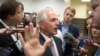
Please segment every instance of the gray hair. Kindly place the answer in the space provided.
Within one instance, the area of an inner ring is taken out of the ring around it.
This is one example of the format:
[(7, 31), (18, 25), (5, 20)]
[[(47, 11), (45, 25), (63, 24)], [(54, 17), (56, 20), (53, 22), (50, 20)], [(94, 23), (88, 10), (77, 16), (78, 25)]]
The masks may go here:
[(48, 7), (46, 7), (46, 8), (42, 10), (37, 14), (36, 21), (37, 24), (44, 20), (48, 19), (47, 18), (46, 12), (53, 10), (52, 8)]

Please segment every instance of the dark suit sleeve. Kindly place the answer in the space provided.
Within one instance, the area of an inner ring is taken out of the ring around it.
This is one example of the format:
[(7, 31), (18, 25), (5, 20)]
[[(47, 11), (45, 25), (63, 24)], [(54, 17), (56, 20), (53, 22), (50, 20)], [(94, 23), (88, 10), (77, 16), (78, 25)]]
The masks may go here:
[(69, 27), (69, 32), (76, 38), (78, 38), (79, 34), (79, 30), (75, 25), (71, 24)]
[(79, 30), (76, 26), (75, 34), (75, 38), (78, 38), (79, 34)]

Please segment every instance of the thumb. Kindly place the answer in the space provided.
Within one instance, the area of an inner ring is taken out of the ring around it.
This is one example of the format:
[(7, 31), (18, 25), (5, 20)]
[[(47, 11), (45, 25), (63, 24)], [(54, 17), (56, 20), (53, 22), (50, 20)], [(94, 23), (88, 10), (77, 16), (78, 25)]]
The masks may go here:
[(25, 42), (23, 37), (22, 37), (21, 33), (18, 33), (18, 37), (20, 40), (22, 44), (23, 47), (25, 43)]
[(51, 39), (49, 37), (45, 42), (43, 46), (44, 46), (45, 49), (50, 45), (51, 41)]
[(100, 48), (100, 45), (97, 43), (93, 43), (94, 46)]

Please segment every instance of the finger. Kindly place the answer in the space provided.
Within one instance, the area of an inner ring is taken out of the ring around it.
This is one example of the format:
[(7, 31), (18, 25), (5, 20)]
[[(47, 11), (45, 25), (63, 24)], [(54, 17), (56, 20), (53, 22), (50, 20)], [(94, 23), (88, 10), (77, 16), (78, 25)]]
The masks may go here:
[(30, 39), (30, 35), (29, 37), (30, 33), (29, 35), (30, 30), (29, 32), (29, 27), (27, 26), (25, 26), (25, 32), (24, 37), (25, 35), (25, 41), (31, 40)]
[(4, 28), (3, 31), (4, 34), (6, 34), (6, 33), (9, 29), (8, 28)]
[(39, 45), (40, 43), (39, 37), (40, 31), (39, 25), (36, 25), (35, 29), (34, 27), (34, 39), (38, 41), (37, 42)]
[(92, 41), (94, 40), (92, 40), (90, 41), (91, 45), (96, 47), (95, 44), (97, 44)]
[(10, 29), (6, 28), (5, 27), (4, 32), (5, 32)]
[(87, 44), (87, 40), (83, 40), (84, 43)]
[(100, 48), (100, 44), (96, 43), (93, 43), (94, 46)]
[(16, 32), (18, 32), (11, 29), (7, 28), (7, 30), (5, 31), (7, 35), (12, 34)]
[(45, 42), (43, 46), (44, 46), (45, 50), (50, 44), (51, 40), (49, 37)]
[(93, 43), (93, 40), (90, 40), (90, 43)]
[(40, 29), (38, 24), (37, 26), (36, 24), (36, 29), (34, 30), (36, 35), (37, 35), (37, 38), (39, 38)]
[(31, 34), (32, 39), (31, 37), (32, 41), (30, 42), (33, 44), (34, 42), (34, 45), (38, 45), (39, 44), (40, 46), (39, 35), (39, 30), (40, 32), (39, 26), (36, 26), (33, 31), (34, 31), (32, 35)]
[(22, 44), (23, 46), (25, 42), (24, 39), (25, 38), (23, 38), (21, 33), (18, 33), (18, 37), (20, 40)]
[(85, 41), (84, 39), (84, 43), (87, 45), (91, 45), (90, 40), (86, 39)]
[(33, 31), (34, 27), (32, 22), (30, 22), (29, 25), (30, 34), (30, 38), (32, 38), (34, 33), (34, 29)]

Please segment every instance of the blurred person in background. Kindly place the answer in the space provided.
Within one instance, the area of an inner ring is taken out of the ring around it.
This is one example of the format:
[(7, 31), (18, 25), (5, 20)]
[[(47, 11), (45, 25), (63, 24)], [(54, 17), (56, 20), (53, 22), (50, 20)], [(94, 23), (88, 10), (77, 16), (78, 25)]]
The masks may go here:
[[(75, 9), (71, 7), (67, 7), (64, 12), (63, 17), (63, 23), (62, 21), (59, 25), (59, 29), (61, 30), (63, 37), (65, 37), (63, 36), (67, 33), (71, 33), (73, 37), (77, 39), (79, 35), (79, 29), (73, 24), (70, 22), (73, 20), (75, 13), (76, 15), (76, 10)], [(70, 56), (72, 55), (72, 49), (70, 48), (73, 48), (69, 45), (73, 45), (68, 43), (67, 43), (64, 38), (62, 38), (64, 39), (63, 46), (64, 55), (67, 56), (69, 55)]]
[(16, 34), (18, 33), (14, 33), (17, 31), (12, 30), (17, 28), (14, 26), (22, 22), (23, 15), (23, 11), (24, 9), (23, 4), (15, 0), (6, 0), (4, 1), (3, 2), (0, 7), (0, 29), (4, 28), (7, 29), (4, 34), (5, 34), (9, 31), (12, 31), (10, 32), (14, 31), (14, 32), (10, 34), (8, 33), (10, 35), (0, 35), (0, 48), (3, 50), (0, 50), (0, 56), (21, 56), (22, 55), (22, 51), (21, 53), (22, 49), (21, 42), (17, 39), (17, 35)]
[(29, 24), (29, 23), (31, 20), (31, 13), (24, 13), (23, 23), (24, 27)]
[(84, 48), (85, 44), (84, 41), (87, 40), (91, 40), (91, 28), (92, 20), (92, 16), (89, 16), (85, 21), (83, 31), (83, 35), (84, 36), (80, 37), (79, 42), (80, 40), (79, 45), (79, 50), (80, 52), (78, 53), (82, 53), (85, 49)]
[[(84, 45), (85, 51), (86, 51), (84, 55), (79, 55), (82, 56), (86, 55), (89, 56), (99, 56), (100, 54), (100, 28), (99, 30), (100, 26), (99, 28), (100, 21), (99, 17), (100, 18), (99, 14), (100, 16), (100, 5), (96, 3), (93, 3), (92, 8), (93, 9), (92, 16), (93, 16), (92, 19), (91, 32), (91, 38), (93, 39), (89, 40), (86, 40), (85, 43), (85, 47)], [(95, 5), (95, 6), (94, 7), (94, 5)]]
[(36, 21), (37, 13), (35, 12), (33, 13), (32, 14), (32, 21), (34, 25), (35, 27), (36, 25)]
[(92, 21), (92, 17), (88, 17), (85, 21), (83, 31), (83, 35), (84, 36), (80, 37), (79, 41), (80, 40), (79, 46), (82, 47), (84, 46), (84, 40), (87, 39), (91, 39), (91, 32), (90, 32)]

